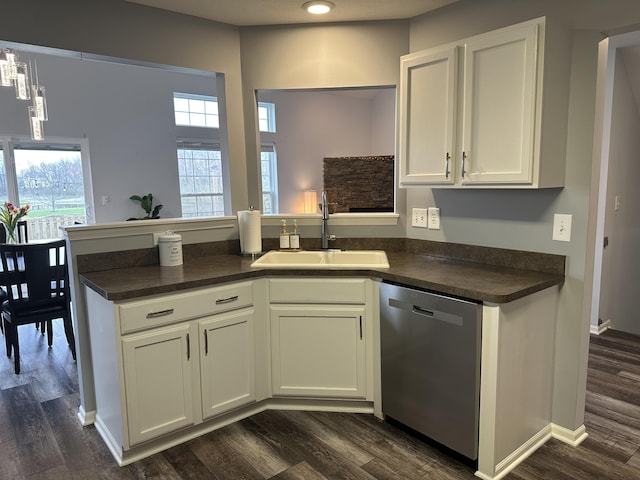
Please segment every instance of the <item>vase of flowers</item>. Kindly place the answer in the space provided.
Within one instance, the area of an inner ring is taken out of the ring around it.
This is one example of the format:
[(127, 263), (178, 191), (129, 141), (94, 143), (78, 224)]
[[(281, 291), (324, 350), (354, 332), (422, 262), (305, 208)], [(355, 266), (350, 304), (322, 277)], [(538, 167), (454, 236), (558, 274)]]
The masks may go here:
[(19, 220), (27, 214), (30, 206), (27, 204), (19, 208), (15, 206), (10, 202), (5, 202), (3, 206), (0, 209), (0, 221), (3, 225), (6, 233), (6, 243), (17, 243), (17, 236), (16, 228)]

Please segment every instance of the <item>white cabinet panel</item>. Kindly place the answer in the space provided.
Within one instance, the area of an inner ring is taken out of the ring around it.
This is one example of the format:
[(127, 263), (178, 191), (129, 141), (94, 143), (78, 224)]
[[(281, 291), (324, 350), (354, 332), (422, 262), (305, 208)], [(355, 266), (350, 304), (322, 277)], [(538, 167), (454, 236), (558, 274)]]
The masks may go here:
[(271, 306), (272, 363), (273, 395), (288, 395), (318, 397), (362, 398), (366, 397), (365, 316), (365, 308), (360, 306), (348, 307), (310, 306)]
[(428, 53), (419, 53), (402, 57), (400, 105), (405, 107), (398, 116), (400, 134), (398, 139), (399, 149), (401, 183), (406, 185), (428, 183), (454, 184), (454, 163), (452, 159), (455, 149), (454, 139), (456, 115), (455, 116), (457, 77), (457, 49), (453, 47), (432, 50)]
[(462, 183), (532, 183), (533, 161), (534, 121), (536, 93), (537, 25), (531, 25), (517, 29), (490, 35), (470, 41), (465, 46), (465, 69), (463, 123), (463, 168), (461, 175)]
[(199, 320), (200, 341), (201, 339), (200, 352), (202, 391), (203, 413), (204, 419), (248, 403), (255, 400), (254, 353), (253, 328), (254, 309), (249, 309)]
[(367, 284), (365, 279), (313, 278), (281, 278), (270, 280), (270, 303), (303, 303), (326, 304), (364, 304), (366, 300)]
[(180, 324), (122, 338), (123, 362), (127, 419), (130, 444), (134, 445), (194, 423), (193, 398), (193, 377), (192, 362), (198, 358), (193, 356), (192, 346), (193, 338), (190, 324)]

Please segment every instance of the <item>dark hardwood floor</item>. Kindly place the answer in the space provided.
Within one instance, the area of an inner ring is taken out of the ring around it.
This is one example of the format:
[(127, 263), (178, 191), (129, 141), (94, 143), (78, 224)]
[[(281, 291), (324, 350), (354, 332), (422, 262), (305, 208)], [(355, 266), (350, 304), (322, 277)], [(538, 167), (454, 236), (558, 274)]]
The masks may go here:
[[(54, 347), (49, 349), (44, 338), (31, 326), (20, 327), (22, 374), (14, 376), (12, 362), (3, 354), (0, 360), (0, 479), (242, 479), (310, 480), (331, 479), (431, 479), (445, 480), (474, 479), (473, 468), (460, 462), (388, 424), (379, 422), (370, 415), (317, 412), (265, 412), (125, 467), (118, 467), (94, 428), (79, 426), (76, 415), (79, 402), (76, 368), (65, 341), (61, 322), (56, 321)], [(602, 479), (621, 480), (640, 479), (640, 338), (612, 330), (599, 337), (592, 337), (588, 378), (585, 421), (589, 436), (577, 449), (552, 439), (505, 478), (512, 480), (570, 480)]]

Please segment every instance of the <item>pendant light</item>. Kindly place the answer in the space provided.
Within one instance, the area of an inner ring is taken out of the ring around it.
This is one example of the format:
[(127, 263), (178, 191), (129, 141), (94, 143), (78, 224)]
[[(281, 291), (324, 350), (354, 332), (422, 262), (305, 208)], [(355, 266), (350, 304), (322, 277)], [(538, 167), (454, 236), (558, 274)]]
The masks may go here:
[(31, 136), (32, 140), (44, 140), (43, 127), (42, 121), (38, 117), (37, 109), (33, 106), (29, 106), (28, 109), (30, 126)]
[(29, 100), (31, 97), (31, 86), (29, 78), (29, 74), (27, 64), (23, 62), (16, 62), (16, 76), (14, 82), (15, 89), (16, 93), (16, 98), (20, 100)]
[(48, 121), (48, 115), (46, 97), (46, 91), (44, 86), (39, 84), (37, 62), (34, 61), (35, 82), (32, 86), (32, 91), (33, 105), (35, 108), (37, 116), (40, 121)]
[(32, 140), (44, 140), (43, 129), (43, 122), (48, 120), (48, 112), (46, 98), (46, 91), (44, 86), (39, 84), (37, 68), (37, 64), (35, 64), (35, 81), (30, 77), (31, 65), (31, 61), (28, 63), (18, 61), (18, 55), (16, 51), (10, 48), (0, 47), (0, 86), (15, 87), (15, 95), (18, 100), (33, 100), (32, 105), (28, 107), (28, 114), (31, 136)]
[(6, 48), (0, 48), (0, 86), (13, 86), (16, 75), (16, 54), (14, 50)]

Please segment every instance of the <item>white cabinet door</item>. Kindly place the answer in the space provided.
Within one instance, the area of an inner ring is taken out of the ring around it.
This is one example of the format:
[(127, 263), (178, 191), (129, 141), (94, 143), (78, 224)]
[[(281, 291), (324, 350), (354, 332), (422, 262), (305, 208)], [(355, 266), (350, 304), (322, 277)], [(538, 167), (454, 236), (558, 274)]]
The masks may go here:
[(334, 306), (320, 305), (275, 306), (271, 305), (272, 378), (273, 395), (293, 396), (324, 397), (364, 398), (366, 394), (365, 319), (365, 306)]
[(197, 342), (191, 331), (191, 323), (177, 325), (150, 330), (143, 333), (127, 336), (122, 339), (123, 360), (126, 406), (126, 414), (130, 445), (134, 445), (190, 425), (194, 424), (193, 391), (193, 362), (197, 362)]
[(401, 186), (431, 185), (437, 187), (498, 188), (536, 188), (559, 187), (564, 184), (564, 171), (568, 98), (570, 36), (556, 27), (548, 28), (544, 19), (537, 19), (401, 57), (401, 73), (398, 108), (398, 156)]
[(453, 184), (455, 177), (455, 144), (457, 69), (457, 47), (447, 47), (434, 49), (405, 56), (401, 60), (400, 96), (398, 116), (398, 140), (400, 167), (400, 183), (406, 186), (418, 184)]
[(503, 184), (532, 183), (534, 159), (534, 128), (535, 122), (538, 28), (535, 24), (478, 37), (465, 44), (464, 79), (463, 132), (461, 180), (463, 184), (476, 183), (494, 183)]
[(203, 417), (207, 418), (224, 412), (255, 400), (255, 377), (253, 323), (254, 309), (245, 309), (238, 311), (207, 318), (198, 321), (200, 336), (200, 351)]

